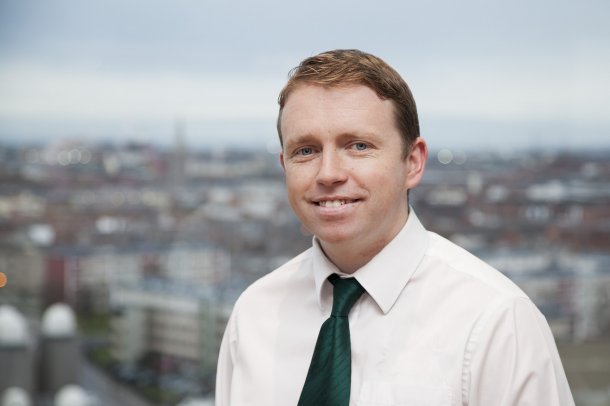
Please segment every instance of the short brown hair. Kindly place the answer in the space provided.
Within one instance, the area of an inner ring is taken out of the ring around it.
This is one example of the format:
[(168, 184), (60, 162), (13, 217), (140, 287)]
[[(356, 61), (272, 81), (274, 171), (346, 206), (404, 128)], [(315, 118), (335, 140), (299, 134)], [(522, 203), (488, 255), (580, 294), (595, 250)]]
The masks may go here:
[(414, 140), (419, 136), (419, 125), (416, 105), (409, 87), (399, 74), (383, 60), (373, 55), (354, 49), (348, 50), (335, 50), (326, 52), (307, 58), (289, 72), (289, 80), (278, 96), (278, 102), (280, 107), (277, 123), (277, 129), (281, 144), (283, 145), (281, 130), (281, 114), (287, 100), (292, 91), (301, 84), (313, 84), (331, 87), (337, 86), (364, 85), (372, 89), (382, 99), (392, 101), (395, 108), (396, 124), (401, 134), (403, 140), (404, 156), (406, 157)]

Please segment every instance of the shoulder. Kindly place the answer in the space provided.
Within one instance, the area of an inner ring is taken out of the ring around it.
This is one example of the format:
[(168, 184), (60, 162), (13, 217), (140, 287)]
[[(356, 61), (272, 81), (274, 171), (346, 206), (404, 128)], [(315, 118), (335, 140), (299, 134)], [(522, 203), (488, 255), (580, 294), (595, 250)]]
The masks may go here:
[(432, 266), (436, 269), (443, 270), (453, 278), (458, 279), (467, 286), (485, 296), (487, 294), (492, 298), (503, 300), (513, 298), (528, 299), (527, 295), (512, 281), (498, 270), (466, 250), (436, 233), (429, 232), (430, 241), (431, 243), (427, 255), (427, 259)]
[(429, 272), (437, 275), (431, 279), (441, 293), (439, 297), (456, 311), (472, 312), (471, 316), (472, 328), (470, 332), (472, 339), (486, 331), (496, 333), (503, 331), (508, 334), (514, 334), (512, 329), (518, 326), (527, 334), (534, 334), (533, 329), (542, 328), (547, 335), (548, 326), (544, 316), (523, 290), (501, 272), (452, 242), (434, 233), (430, 233), (431, 244), (426, 258)]

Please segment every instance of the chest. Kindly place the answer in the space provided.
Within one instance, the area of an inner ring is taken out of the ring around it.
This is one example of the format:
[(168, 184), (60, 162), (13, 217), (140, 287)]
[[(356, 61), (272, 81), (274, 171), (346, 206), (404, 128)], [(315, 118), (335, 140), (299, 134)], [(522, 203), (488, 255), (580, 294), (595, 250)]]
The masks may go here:
[[(468, 330), (468, 326), (463, 319), (444, 312), (441, 318), (434, 312), (423, 312), (419, 307), (406, 305), (396, 307), (385, 315), (366, 297), (352, 311), (349, 316), (352, 357), (352, 388), (351, 405), (458, 405), (461, 398), (461, 385), (463, 357)], [(277, 405), (296, 404), (307, 372), (320, 327), (327, 315), (322, 312), (298, 311), (291, 313), (285, 309), (276, 309), (276, 313), (249, 323), (249, 330), (241, 332), (249, 344), (240, 347), (236, 373), (242, 385), (252, 386), (252, 390), (246, 389), (240, 393), (257, 393), (257, 400), (249, 399), (245, 404), (258, 404)]]

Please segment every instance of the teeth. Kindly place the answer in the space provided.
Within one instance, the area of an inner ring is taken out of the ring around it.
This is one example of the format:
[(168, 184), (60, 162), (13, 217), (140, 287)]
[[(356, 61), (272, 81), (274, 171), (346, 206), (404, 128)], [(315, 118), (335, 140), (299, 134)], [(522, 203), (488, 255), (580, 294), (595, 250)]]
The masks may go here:
[(327, 207), (334, 208), (339, 207), (347, 203), (346, 202), (345, 200), (329, 200), (327, 201), (321, 201), (320, 200), (319, 205), (323, 207)]

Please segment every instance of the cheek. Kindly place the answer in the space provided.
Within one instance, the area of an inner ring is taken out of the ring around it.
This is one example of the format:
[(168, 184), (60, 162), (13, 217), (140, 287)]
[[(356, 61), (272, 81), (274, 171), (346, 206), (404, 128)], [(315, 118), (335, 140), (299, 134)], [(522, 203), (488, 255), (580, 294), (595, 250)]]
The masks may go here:
[(378, 187), (380, 188), (394, 186), (400, 182), (400, 175), (399, 173), (400, 169), (395, 165), (389, 163), (381, 165), (363, 165), (357, 168), (354, 173), (363, 181), (374, 187)]
[(285, 182), (288, 188), (293, 187), (293, 186), (298, 184), (300, 176), (299, 176), (298, 172), (287, 169), (285, 172)]
[(367, 183), (371, 189), (371, 192), (375, 194), (380, 198), (385, 200), (392, 199), (396, 199), (398, 195), (406, 194), (405, 182), (406, 180), (402, 172), (400, 171), (402, 167), (394, 166), (387, 166), (370, 172), (366, 174)]
[(285, 182), (289, 199), (292, 200), (295, 198), (295, 195), (299, 195), (304, 193), (304, 192), (307, 187), (307, 183), (304, 176), (300, 176), (296, 173), (291, 173), (287, 171), (286, 173)]

